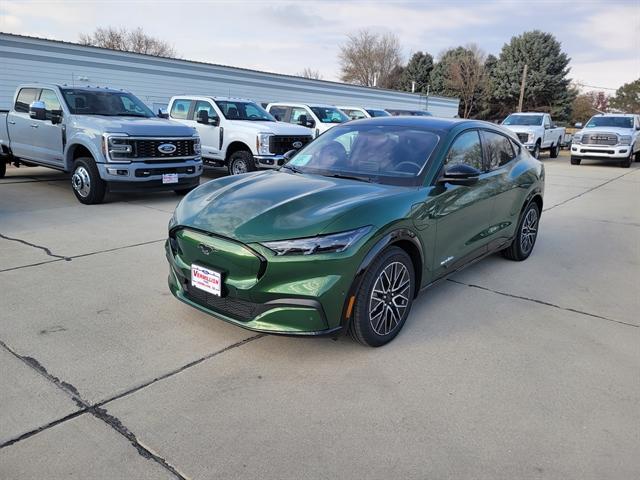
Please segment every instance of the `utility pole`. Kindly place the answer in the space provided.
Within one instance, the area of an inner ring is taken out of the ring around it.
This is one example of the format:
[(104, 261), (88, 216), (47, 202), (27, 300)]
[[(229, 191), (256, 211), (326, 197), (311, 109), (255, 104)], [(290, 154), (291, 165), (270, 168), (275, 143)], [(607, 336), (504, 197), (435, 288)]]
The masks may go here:
[(529, 65), (525, 64), (524, 67), (522, 79), (521, 84), (520, 94), (518, 108), (518, 112), (522, 112), (524, 94), (526, 81), (528, 66)]
[(414, 93), (415, 93), (415, 89), (416, 83), (417, 82), (413, 81), (411, 83), (411, 92)]
[(429, 103), (429, 99), (430, 85), (427, 85), (426, 99), (425, 110), (428, 111)]

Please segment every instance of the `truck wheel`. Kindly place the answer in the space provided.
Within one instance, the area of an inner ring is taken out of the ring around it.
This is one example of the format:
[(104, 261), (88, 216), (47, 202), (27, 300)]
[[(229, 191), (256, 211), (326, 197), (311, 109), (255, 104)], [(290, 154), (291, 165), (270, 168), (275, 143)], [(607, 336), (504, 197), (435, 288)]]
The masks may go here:
[(635, 153), (635, 162), (640, 162), (640, 149), (639, 151)]
[(248, 151), (242, 150), (235, 152), (230, 156), (228, 164), (229, 175), (237, 175), (249, 172), (256, 170), (255, 161), (252, 154)]
[(570, 161), (571, 163), (571, 165), (580, 165), (581, 163), (581, 159), (576, 157), (574, 157), (572, 156)]
[(627, 158), (620, 162), (620, 166), (623, 168), (630, 168), (633, 161), (634, 156), (632, 152)]
[(4, 178), (6, 174), (7, 163), (6, 163), (4, 159), (0, 158), (0, 178)]
[(540, 155), (540, 143), (536, 143), (532, 154), (535, 159), (539, 159)]
[(98, 169), (93, 159), (88, 157), (81, 157), (76, 160), (71, 181), (74, 193), (79, 201), (84, 204), (98, 204), (103, 201), (106, 191), (106, 183), (100, 177)]
[(559, 156), (560, 150), (560, 141), (559, 139), (556, 145), (551, 147), (550, 156), (550, 158), (556, 158)]

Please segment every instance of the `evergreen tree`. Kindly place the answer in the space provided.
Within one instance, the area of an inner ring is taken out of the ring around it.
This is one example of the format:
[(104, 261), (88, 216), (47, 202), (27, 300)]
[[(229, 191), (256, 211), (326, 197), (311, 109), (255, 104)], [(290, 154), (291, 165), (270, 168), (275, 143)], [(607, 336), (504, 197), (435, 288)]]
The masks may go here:
[(625, 84), (616, 91), (616, 95), (610, 101), (610, 106), (615, 109), (627, 113), (640, 113), (640, 79), (635, 80), (635, 81)]
[(557, 121), (568, 120), (571, 113), (571, 106), (576, 94), (569, 86), (570, 80), (567, 76), (569, 72), (568, 64), (570, 60), (562, 50), (561, 45), (552, 34), (534, 30), (512, 38), (510, 43), (504, 45), (492, 73), (491, 80), (492, 87), (491, 104), (502, 106), (502, 116), (517, 109), (524, 66), (528, 65), (526, 84), (524, 95), (523, 110), (543, 111), (551, 113)]
[(401, 80), (400, 89), (411, 92), (412, 86), (412, 82), (415, 82), (415, 93), (427, 93), (429, 86), (430, 78), (433, 67), (433, 57), (428, 53), (419, 51), (413, 54), (413, 55), (404, 69)]

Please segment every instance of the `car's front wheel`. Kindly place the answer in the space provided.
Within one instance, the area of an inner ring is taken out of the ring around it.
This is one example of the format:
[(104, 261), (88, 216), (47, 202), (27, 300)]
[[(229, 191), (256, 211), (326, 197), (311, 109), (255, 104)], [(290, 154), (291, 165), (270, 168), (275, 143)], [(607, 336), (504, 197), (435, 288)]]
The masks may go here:
[(522, 261), (528, 258), (533, 250), (537, 237), (540, 214), (540, 209), (535, 201), (531, 201), (522, 214), (518, 227), (516, 235), (512, 242), (507, 248), (502, 251), (504, 257), (516, 261)]
[(367, 271), (357, 293), (353, 312), (353, 316), (349, 325), (349, 332), (352, 338), (365, 345), (376, 347), (382, 346), (395, 338), (403, 326), (410, 312), (416, 287), (414, 267), (410, 257), (405, 251), (398, 247), (391, 247), (383, 252), (372, 264)]
[(102, 202), (105, 196), (106, 190), (106, 183), (101, 178), (97, 167), (93, 159), (88, 157), (81, 157), (76, 160), (71, 180), (74, 193), (78, 200), (84, 204), (98, 204)]
[(581, 158), (575, 157), (572, 156), (570, 160), (571, 165), (580, 165), (581, 163)]
[(242, 150), (235, 152), (229, 157), (228, 166), (229, 174), (233, 175), (237, 175), (245, 173), (256, 170), (255, 161), (251, 152)]
[(632, 152), (627, 158), (620, 162), (620, 166), (623, 168), (630, 168), (633, 162), (634, 158), (634, 156)]
[(536, 143), (536, 144), (532, 153), (532, 155), (535, 159), (539, 159), (541, 150), (540, 143)]
[(4, 178), (6, 174), (7, 163), (6, 163), (4, 159), (0, 158), (0, 178)]

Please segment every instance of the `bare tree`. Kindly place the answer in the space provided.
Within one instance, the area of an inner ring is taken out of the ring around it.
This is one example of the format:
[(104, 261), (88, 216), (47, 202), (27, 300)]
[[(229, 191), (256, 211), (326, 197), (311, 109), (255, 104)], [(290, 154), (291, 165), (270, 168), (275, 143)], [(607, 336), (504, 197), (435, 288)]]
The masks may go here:
[(464, 48), (462, 52), (453, 59), (449, 67), (449, 73), (447, 81), (449, 88), (459, 94), (462, 105), (463, 118), (468, 118), (472, 111), (474, 106), (483, 90), (486, 81), (485, 66), (486, 55), (476, 44), (471, 44)]
[(305, 67), (302, 72), (298, 72), (296, 75), (304, 78), (320, 80), (324, 78), (323, 77), (319, 70), (315, 70), (311, 68), (307, 67)]
[(120, 28), (109, 27), (105, 28), (99, 27), (92, 34), (80, 34), (80, 44), (84, 45), (101, 47), (115, 50), (132, 52), (164, 57), (176, 57), (176, 53), (173, 47), (167, 42), (163, 40), (149, 36), (143, 31), (141, 27), (131, 30)]
[(349, 36), (345, 44), (341, 46), (339, 56), (341, 68), (341, 79), (346, 82), (366, 86), (377, 86), (386, 88), (396, 83), (394, 79), (394, 71), (397, 72), (402, 62), (400, 43), (397, 35), (391, 33), (385, 34), (378, 34), (366, 29)]

